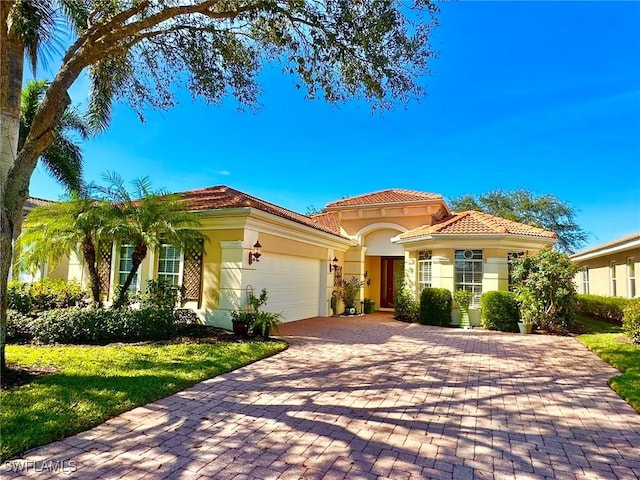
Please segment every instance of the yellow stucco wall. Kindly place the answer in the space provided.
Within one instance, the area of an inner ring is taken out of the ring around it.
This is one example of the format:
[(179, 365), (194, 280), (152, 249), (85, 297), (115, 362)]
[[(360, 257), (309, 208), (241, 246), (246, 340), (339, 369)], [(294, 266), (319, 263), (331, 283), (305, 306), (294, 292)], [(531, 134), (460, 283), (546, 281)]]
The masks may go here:
[(629, 271), (628, 261), (631, 260), (635, 267), (635, 291), (636, 297), (640, 296), (640, 248), (602, 256), (602, 257), (575, 262), (581, 269), (574, 278), (578, 293), (585, 293), (583, 285), (583, 269), (587, 268), (589, 272), (589, 294), (607, 296), (612, 296), (611, 274), (611, 270), (610, 266), (611, 262), (615, 262), (616, 296), (630, 298)]
[[(380, 307), (381, 272), (381, 257), (377, 256), (365, 256), (365, 270), (367, 273), (367, 279), (365, 280), (364, 293), (364, 298), (368, 298), (376, 303), (376, 310)], [(370, 281), (370, 285), (366, 284), (367, 280)]]
[(60, 279), (67, 280), (69, 273), (69, 257), (64, 257), (54, 268), (50, 268), (47, 274), (47, 277), (56, 279)]
[(219, 308), (220, 298), (220, 281), (222, 257), (222, 248), (220, 242), (227, 241), (243, 241), (244, 230), (240, 229), (231, 229), (229, 230), (219, 230), (202, 232), (207, 236), (204, 245), (203, 268), (202, 303), (201, 308), (206, 309), (214, 309)]
[(395, 216), (386, 216), (382, 217), (360, 218), (347, 220), (343, 219), (341, 225), (348, 235), (355, 235), (363, 229), (375, 223), (387, 223), (400, 225), (410, 230), (421, 226), (431, 222), (431, 217), (417, 216), (413, 217)]

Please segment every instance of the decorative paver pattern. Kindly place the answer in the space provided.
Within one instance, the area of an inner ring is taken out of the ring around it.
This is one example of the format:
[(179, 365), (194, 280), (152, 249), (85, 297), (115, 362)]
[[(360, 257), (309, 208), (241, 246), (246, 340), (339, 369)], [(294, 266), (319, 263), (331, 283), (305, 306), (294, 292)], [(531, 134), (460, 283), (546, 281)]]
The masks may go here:
[(29, 452), (24, 458), (7, 463), (2, 478), (25, 476), (50, 478), (53, 472), (29, 467), (20, 474), (10, 469), (20, 464), (67, 466), (65, 478), (284, 479), (425, 479), (640, 479), (640, 416), (607, 386), (607, 379), (619, 373), (571, 338), (450, 329), (399, 323), (387, 315), (374, 314), (365, 317), (314, 319), (284, 325), (282, 333), (292, 346), (282, 353), (119, 416), (91, 430)]

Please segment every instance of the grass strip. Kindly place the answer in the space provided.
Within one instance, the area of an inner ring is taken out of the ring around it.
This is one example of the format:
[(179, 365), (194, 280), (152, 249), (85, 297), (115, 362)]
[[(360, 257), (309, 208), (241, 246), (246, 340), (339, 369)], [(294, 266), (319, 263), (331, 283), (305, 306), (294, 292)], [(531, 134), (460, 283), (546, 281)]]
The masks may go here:
[(263, 342), (126, 346), (25, 346), (7, 345), (6, 350), (7, 361), (11, 364), (26, 366), (55, 367), (58, 372), (25, 385), (8, 389), (0, 393), (0, 460), (17, 456), (24, 451), (91, 428), (114, 416), (177, 392), (204, 380), (233, 370), (284, 350), (287, 343), (279, 341)]
[(634, 409), (640, 413), (640, 347), (632, 343), (628, 337), (621, 333), (621, 328), (601, 321), (580, 317), (579, 321), (583, 324), (589, 333), (579, 336), (578, 340), (601, 358), (622, 372), (622, 374), (609, 379), (608, 383), (610, 387), (631, 405)]

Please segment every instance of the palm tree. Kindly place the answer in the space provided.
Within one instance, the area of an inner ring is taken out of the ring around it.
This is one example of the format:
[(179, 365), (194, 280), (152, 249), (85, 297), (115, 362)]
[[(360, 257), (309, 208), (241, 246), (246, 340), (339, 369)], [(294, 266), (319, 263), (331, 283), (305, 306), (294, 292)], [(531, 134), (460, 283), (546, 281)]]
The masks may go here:
[[(89, 128), (85, 119), (75, 108), (69, 107), (64, 113), (59, 125), (54, 132), (54, 143), (41, 155), (40, 159), (51, 175), (70, 191), (79, 193), (82, 189), (82, 153), (80, 147), (74, 141), (70, 134), (76, 132), (83, 140), (89, 137)], [(45, 80), (27, 82), (21, 96), (21, 110), (18, 148), (21, 149), (29, 133), (34, 117), (47, 90), (48, 84)], [(19, 217), (13, 231), (19, 232), (22, 219)], [(14, 255), (18, 258), (20, 250), (15, 248)]]
[[(82, 154), (80, 148), (68, 134), (74, 132), (80, 136), (83, 140), (88, 138), (90, 134), (90, 129), (85, 119), (75, 107), (68, 107), (64, 113), (58, 126), (54, 132), (54, 143), (41, 155), (40, 159), (51, 175), (69, 190), (78, 192), (82, 187)], [(41, 80), (28, 82), (22, 92), (21, 99), (21, 111), (18, 150), (22, 148), (30, 130), (35, 115), (48, 88), (48, 82)]]
[[(13, 241), (22, 219), (22, 210), (27, 197), (31, 175), (38, 159), (45, 156), (35, 151), (31, 163), (27, 164), (18, 161), (22, 150), (17, 147), (25, 144), (26, 136), (21, 139), (22, 129), (22, 91), (25, 56), (29, 61), (35, 76), (39, 54), (55, 48), (57, 41), (58, 19), (64, 17), (67, 25), (77, 32), (88, 26), (89, 4), (75, 0), (1, 0), (0, 5), (0, 54), (2, 61), (0, 80), (0, 97), (2, 101), (0, 112), (0, 198), (2, 202), (0, 214), (0, 370), (5, 370), (5, 338), (7, 315), (7, 281), (13, 258)], [(52, 163), (44, 163), (58, 180), (72, 179), (70, 164), (57, 168), (56, 159), (58, 155), (54, 150), (49, 158)], [(58, 104), (63, 111), (70, 101), (69, 96), (58, 97)], [(49, 120), (56, 121), (61, 118), (57, 115), (48, 115)]]
[(68, 201), (36, 207), (27, 216), (23, 225), (23, 231), (18, 240), (19, 263), (26, 268), (34, 268), (46, 262), (55, 264), (73, 252), (83, 257), (88, 269), (93, 301), (97, 306), (101, 306), (101, 281), (99, 273), (100, 251), (103, 246), (109, 246), (113, 243), (106, 233), (106, 223), (110, 206), (106, 201), (93, 199), (87, 194), (88, 188), (81, 193), (73, 193)]
[(150, 180), (146, 177), (133, 181), (133, 196), (128, 191), (121, 177), (115, 174), (108, 174), (104, 177), (108, 182), (108, 187), (102, 190), (111, 203), (108, 233), (117, 241), (132, 245), (131, 262), (132, 266), (124, 282), (120, 287), (117, 297), (113, 304), (114, 308), (120, 308), (126, 301), (129, 288), (137, 272), (149, 249), (158, 249), (163, 243), (167, 243), (182, 251), (190, 247), (200, 248), (204, 236), (194, 228), (200, 225), (198, 213), (185, 211), (185, 205), (179, 196), (161, 190), (152, 191)]

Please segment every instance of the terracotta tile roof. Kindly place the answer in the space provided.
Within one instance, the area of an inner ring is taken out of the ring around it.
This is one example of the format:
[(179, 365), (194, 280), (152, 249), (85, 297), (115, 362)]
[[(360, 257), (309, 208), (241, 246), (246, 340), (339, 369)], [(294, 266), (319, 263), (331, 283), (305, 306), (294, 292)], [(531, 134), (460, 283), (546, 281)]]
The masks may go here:
[(57, 203), (56, 202), (35, 197), (28, 197), (25, 202), (24, 209), (27, 210), (31, 210), (36, 207), (46, 205), (53, 203)]
[(384, 205), (392, 203), (413, 203), (437, 200), (442, 200), (442, 196), (438, 194), (429, 193), (400, 189), (388, 189), (372, 193), (343, 199), (327, 204), (327, 208), (372, 205)]
[(331, 234), (340, 235), (339, 230), (337, 232), (322, 223), (314, 221), (312, 218), (273, 204), (226, 186), (216, 186), (206, 188), (176, 193), (188, 204), (188, 210), (193, 211), (215, 210), (217, 209), (251, 207)]
[(312, 221), (313, 221), (317, 224), (322, 226), (337, 234), (341, 234), (341, 230), (340, 221), (338, 214), (334, 212), (328, 212), (311, 216)]
[(640, 232), (636, 232), (625, 236), (602, 244), (586, 249), (571, 255), (571, 258), (578, 257), (587, 254), (614, 247), (621, 246), (625, 244), (640, 240)]
[(450, 235), (494, 235), (499, 234), (520, 235), (547, 238), (556, 238), (556, 234), (546, 230), (477, 211), (467, 211), (459, 213), (455, 213), (435, 224), (422, 226), (399, 235), (399, 238), (406, 239), (429, 235), (445, 234)]

